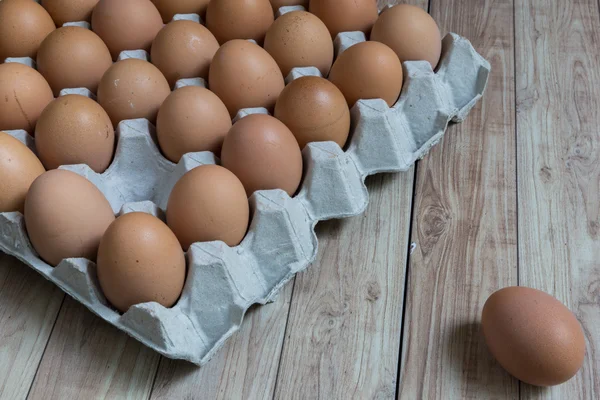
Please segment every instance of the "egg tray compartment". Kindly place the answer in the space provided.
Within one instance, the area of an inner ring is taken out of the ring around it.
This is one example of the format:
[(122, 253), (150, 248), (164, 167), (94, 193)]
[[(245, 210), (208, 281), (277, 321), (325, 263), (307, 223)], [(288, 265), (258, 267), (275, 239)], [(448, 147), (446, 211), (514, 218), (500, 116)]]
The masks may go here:
[[(135, 305), (122, 315), (110, 307), (98, 285), (95, 263), (84, 259), (68, 259), (53, 268), (40, 259), (30, 244), (25, 228), (23, 216), (19, 213), (0, 213), (0, 250), (16, 257), (37, 271), (102, 318), (166, 357), (187, 360), (199, 365), (205, 364), (233, 333), (238, 331), (248, 307), (272, 301), (282, 286), (316, 259), (318, 242), (314, 230), (317, 221), (359, 215), (368, 205), (368, 193), (364, 183), (366, 177), (375, 173), (405, 171), (441, 139), (449, 122), (462, 122), (484, 92), (490, 70), (490, 64), (474, 50), (469, 41), (455, 34), (448, 34), (443, 41), (442, 57), (436, 74), (427, 62), (404, 62), (405, 82), (399, 102), (391, 109), (383, 100), (361, 100), (351, 109), (352, 133), (345, 152), (334, 142), (311, 143), (303, 151), (305, 173), (300, 192), (292, 199), (282, 190), (258, 191), (250, 197), (252, 220), (247, 236), (239, 246), (231, 248), (221, 242), (195, 243), (187, 253), (188, 274), (182, 296), (174, 307), (168, 309), (154, 302)], [(212, 153), (189, 153), (176, 165), (164, 158), (157, 147), (154, 127), (146, 120), (122, 121), (117, 128), (117, 148), (114, 161), (105, 173), (97, 174), (84, 165), (62, 167), (86, 177), (104, 193), (116, 214), (142, 210), (163, 218), (169, 194), (176, 181), (186, 172), (199, 165), (219, 163)], [(356, 33), (341, 34), (335, 42), (338, 50), (365, 39)], [(24, 131), (8, 132), (35, 150), (34, 140)], [(287, 80), (314, 73), (315, 69), (303, 68), (293, 72)], [(179, 86), (199, 82), (181, 81)], [(244, 110), (244, 115), (259, 110)], [(79, 91), (67, 90), (63, 94)]]

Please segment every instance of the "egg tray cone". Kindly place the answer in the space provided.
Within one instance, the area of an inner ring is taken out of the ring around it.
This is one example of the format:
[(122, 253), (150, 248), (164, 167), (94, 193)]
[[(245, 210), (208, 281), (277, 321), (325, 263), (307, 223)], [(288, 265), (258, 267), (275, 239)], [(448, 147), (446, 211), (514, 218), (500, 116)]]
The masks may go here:
[[(0, 250), (17, 258), (37, 271), (102, 318), (166, 357), (186, 360), (199, 365), (205, 365), (239, 327), (249, 306), (271, 302), (282, 287), (297, 273), (307, 268), (317, 255), (317, 238), (313, 229), (318, 221), (359, 215), (368, 205), (368, 193), (364, 183), (366, 177), (375, 173), (405, 171), (441, 139), (449, 122), (461, 122), (484, 93), (490, 70), (490, 64), (474, 50), (469, 41), (453, 33), (444, 37), (442, 58), (435, 74), (427, 62), (404, 62), (405, 81), (401, 97), (392, 109), (382, 100), (361, 100), (352, 109), (352, 131), (346, 152), (333, 142), (311, 143), (303, 151), (305, 174), (299, 193), (292, 199), (282, 190), (258, 191), (250, 198), (252, 221), (248, 234), (239, 246), (231, 248), (221, 242), (195, 243), (187, 253), (188, 273), (182, 296), (174, 307), (166, 308), (154, 302), (135, 305), (122, 315), (109, 306), (98, 285), (95, 263), (85, 259), (67, 259), (54, 268), (42, 261), (30, 244), (26, 231), (23, 216), (19, 213), (0, 213)], [(85, 165), (61, 166), (86, 177), (104, 193), (116, 214), (142, 210), (163, 218), (169, 194), (177, 180), (186, 172), (200, 165), (219, 163), (218, 159), (209, 152), (186, 154), (177, 165), (165, 159), (157, 147), (154, 127), (146, 120), (121, 121), (117, 129), (118, 143), (114, 161), (106, 172), (98, 175)], [(22, 131), (11, 131), (12, 135), (35, 150), (34, 139)], [(344, 42), (356, 43), (356, 34), (348, 34), (347, 40), (337, 40), (338, 51), (343, 51)], [(311, 69), (300, 69), (291, 73), (290, 79), (311, 73)], [(258, 110), (243, 110), (239, 117)]]

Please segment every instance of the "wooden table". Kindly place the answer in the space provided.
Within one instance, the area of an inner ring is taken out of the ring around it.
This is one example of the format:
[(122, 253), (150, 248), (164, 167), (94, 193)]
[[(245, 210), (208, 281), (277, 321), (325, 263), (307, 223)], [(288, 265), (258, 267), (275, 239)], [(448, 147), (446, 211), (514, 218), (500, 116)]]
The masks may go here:
[[(100, 320), (28, 268), (5, 255), (0, 255), (0, 396), (4, 399), (91, 399), (95, 398), (168, 399), (385, 399), (397, 396), (402, 399), (600, 399), (600, 52), (600, 14), (598, 0), (430, 0), (409, 1), (429, 10), (444, 32), (453, 31), (471, 39), (476, 49), (491, 62), (493, 70), (486, 95), (464, 124), (451, 126), (444, 140), (409, 173), (370, 177), (371, 203), (367, 212), (360, 217), (319, 224), (320, 254), (318, 261), (286, 287), (275, 303), (251, 310), (239, 332), (204, 369), (164, 358)], [(555, 295), (576, 313), (586, 332), (587, 352), (584, 368), (569, 383), (550, 389), (541, 389), (522, 384), (505, 373), (490, 356), (483, 342), (479, 323), (483, 302), (496, 289), (517, 284), (538, 288)]]

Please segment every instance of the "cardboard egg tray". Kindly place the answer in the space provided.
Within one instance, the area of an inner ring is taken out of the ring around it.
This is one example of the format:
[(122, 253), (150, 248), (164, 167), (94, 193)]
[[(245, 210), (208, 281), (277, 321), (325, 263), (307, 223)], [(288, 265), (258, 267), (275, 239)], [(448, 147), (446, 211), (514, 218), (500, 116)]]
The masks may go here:
[[(469, 41), (455, 34), (444, 37), (442, 58), (435, 74), (427, 62), (404, 62), (405, 83), (399, 101), (392, 109), (382, 100), (361, 100), (351, 109), (352, 125), (351, 135), (345, 151), (333, 142), (310, 143), (303, 151), (305, 176), (298, 194), (292, 199), (282, 190), (258, 191), (250, 197), (252, 221), (248, 232), (240, 246), (231, 248), (220, 242), (193, 244), (187, 254), (188, 274), (182, 296), (174, 307), (166, 308), (154, 302), (134, 305), (124, 315), (115, 311), (104, 297), (97, 281), (95, 263), (85, 259), (67, 259), (54, 268), (41, 260), (31, 245), (26, 232), (23, 216), (19, 213), (0, 213), (0, 250), (14, 256), (37, 271), (102, 318), (168, 358), (187, 360), (198, 365), (204, 365), (239, 327), (248, 308), (256, 303), (263, 304), (273, 300), (283, 285), (316, 259), (318, 242), (314, 230), (317, 221), (354, 216), (363, 212), (368, 205), (368, 193), (364, 183), (366, 177), (375, 173), (405, 171), (441, 139), (449, 122), (461, 122), (484, 93), (491, 65), (473, 49)], [(117, 128), (117, 146), (114, 161), (105, 173), (99, 175), (84, 165), (60, 167), (76, 172), (93, 182), (107, 197), (115, 213), (121, 214), (136, 211), (149, 212), (163, 219), (170, 191), (184, 173), (200, 165), (219, 163), (218, 159), (210, 152), (186, 154), (178, 164), (173, 164), (162, 156), (157, 144), (154, 126), (145, 119), (122, 121)], [(342, 33), (336, 40), (337, 53), (364, 39), (364, 34)], [(12, 135), (35, 151), (34, 139), (23, 131), (10, 131)], [(301, 68), (291, 71), (288, 82), (300, 76), (318, 74), (317, 68)], [(193, 84), (203, 85), (201, 78), (179, 81), (177, 87)], [(86, 89), (71, 89), (60, 94), (77, 93), (94, 97)], [(147, 57), (146, 52), (125, 52), (122, 57)], [(241, 110), (237, 118), (256, 112), (267, 112), (263, 109)], [(33, 66), (31, 60), (8, 60), (28, 63)], [(279, 13), (292, 10), (284, 7)]]

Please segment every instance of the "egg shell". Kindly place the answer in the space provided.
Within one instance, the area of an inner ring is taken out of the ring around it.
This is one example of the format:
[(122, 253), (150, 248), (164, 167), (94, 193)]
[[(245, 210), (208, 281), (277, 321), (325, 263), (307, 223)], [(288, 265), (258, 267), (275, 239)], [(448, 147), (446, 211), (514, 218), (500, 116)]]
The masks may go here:
[(342, 53), (334, 63), (328, 79), (337, 86), (344, 95), (351, 108), (359, 99), (384, 99), (391, 108), (395, 104), (401, 92), (403, 81), (403, 72), (402, 65), (396, 54), (387, 46), (378, 42), (362, 42), (351, 47)]
[(52, 266), (58, 265), (64, 258), (86, 258), (94, 262), (102, 235), (115, 218), (109, 203), (102, 193), (88, 180), (72, 172), (64, 170), (53, 170), (44, 173), (35, 180), (31, 186), (27, 195), (24, 208), (25, 224), (31, 243), (42, 259)]
[(266, 33), (271, 25), (274, 21), (274, 13), (269, 0), (212, 0), (208, 5), (206, 16), (206, 26), (214, 35), (221, 45), (233, 39), (252, 39), (262, 44)]
[(164, 23), (170, 22), (176, 14), (198, 14), (201, 18), (205, 18), (206, 10), (210, 1), (211, 0), (151, 0), (159, 11), (163, 19)]
[(186, 268), (185, 256), (176, 237), (164, 222), (148, 213), (134, 212), (121, 216), (110, 225), (103, 236), (98, 249), (97, 272), (99, 284), (108, 301), (121, 312), (126, 312), (132, 305), (155, 301), (165, 307), (173, 306), (181, 294), (185, 282)]
[(42, 43), (38, 52), (36, 61), (38, 70), (48, 82), (53, 91), (55, 96), (58, 96), (61, 90), (67, 88), (86, 88), (95, 93), (102, 77), (112, 64), (112, 57), (107, 47), (99, 36), (87, 29), (76, 26), (66, 26), (58, 29), (49, 34)]
[(52, 19), (44, 8), (34, 1), (10, 0), (0, 1), (0, 63), (9, 57), (28, 57), (35, 58), (40, 45), (47, 35), (56, 28)]
[(219, 156), (224, 138), (232, 125), (228, 110), (221, 100), (213, 93), (207, 89), (197, 86), (188, 86), (176, 90), (169, 95), (159, 110), (157, 118), (157, 136), (160, 147), (164, 155), (173, 162), (178, 162), (184, 154), (193, 152), (210, 151)]
[(0, 129), (7, 130), (13, 130), (22, 129), (33, 134), (37, 121), (43, 110), (54, 98), (51, 88), (41, 74), (34, 69), (21, 63), (5, 63), (0, 65)]
[(171, 92), (170, 87), (166, 79), (159, 69), (147, 61), (133, 58), (129, 58), (117, 62), (110, 67), (103, 76), (100, 82), (97, 95), (99, 104), (106, 110), (114, 126), (117, 126), (120, 121), (130, 119), (145, 118), (154, 124), (160, 106)]
[(341, 32), (362, 31), (368, 36), (374, 23), (378, 17), (377, 1), (373, 0), (338, 0), (334, 1), (328, 0), (310, 0), (309, 11), (314, 14), (326, 24), (333, 39)]
[(400, 4), (388, 9), (381, 14), (373, 27), (371, 34), (371, 40), (384, 43), (394, 50), (402, 62), (424, 60), (429, 62), (434, 70), (441, 56), (441, 34), (438, 26), (434, 19), (422, 8), (406, 4)]
[(32, 151), (19, 141), (6, 133), (0, 131), (0, 213), (7, 212), (23, 211), (26, 195), (33, 181), (39, 176), (45, 172), (44, 168), (39, 160)]
[(114, 60), (116, 60), (120, 53), (125, 50), (136, 50), (141, 49), (149, 51), (154, 39), (163, 26), (161, 15), (150, 0), (100, 0), (94, 9), (91, 22), (93, 31), (101, 37), (109, 49)]
[(571, 311), (555, 298), (541, 291), (525, 287), (509, 287), (500, 290), (491, 295), (484, 305), (482, 316), (482, 325), (484, 337), (490, 351), (502, 366), (511, 374), (522, 381), (533, 385), (542, 386), (558, 385), (572, 378), (583, 365), (585, 353), (585, 338), (580, 324)]
[(278, 99), (275, 109), (274, 116), (285, 124), (295, 136), (301, 149), (311, 142), (334, 141), (343, 149), (349, 135), (351, 120), (349, 107), (341, 91), (333, 84), (324, 78), (305, 76), (295, 80), (284, 89)]
[(92, 12), (99, 0), (42, 0), (41, 4), (47, 11), (55, 22), (56, 26), (60, 27), (67, 22), (80, 21), (90, 22), (91, 18)]
[(283, 76), (275, 60), (263, 49), (250, 41), (242, 40), (232, 40), (221, 46), (217, 52), (210, 67), (209, 78), (209, 89), (219, 96), (227, 107), (232, 118), (240, 109), (247, 108), (262, 107), (272, 110), (278, 97), (285, 85)]
[(292, 6), (301, 6), (308, 10), (309, 0), (270, 0), (270, 2), (273, 8), (274, 12), (277, 12), (281, 7)]
[(244, 185), (248, 197), (258, 190), (282, 189), (292, 197), (298, 188), (302, 178), (303, 166), (302, 155), (298, 143), (290, 130), (280, 121), (273, 117), (263, 114), (253, 114), (245, 117), (235, 123), (225, 139), (221, 153), (222, 165), (234, 173)]
[(308, 67), (313, 66), (318, 68), (323, 76), (327, 76), (332, 65), (334, 54), (334, 46), (326, 26), (314, 15), (304, 11), (292, 11), (281, 16), (270, 27), (265, 37), (264, 48), (274, 59), (281, 69), (283, 76), (287, 76), (294, 67)]
[(213, 58), (219, 47), (217, 40), (208, 29), (196, 22), (187, 20), (178, 20), (168, 24), (158, 33), (151, 47), (151, 61), (164, 74), (172, 88), (176, 81), (183, 78), (193, 78), (200, 77), (204, 79), (208, 79), (209, 68)]
[(35, 133), (36, 143), (39, 158), (47, 169), (55, 169), (62, 165), (87, 164), (94, 172), (103, 173), (111, 163), (114, 151), (115, 141), (114, 128), (108, 115), (98, 103), (87, 97), (73, 94), (60, 97), (49, 104), (43, 112), (37, 124)]

